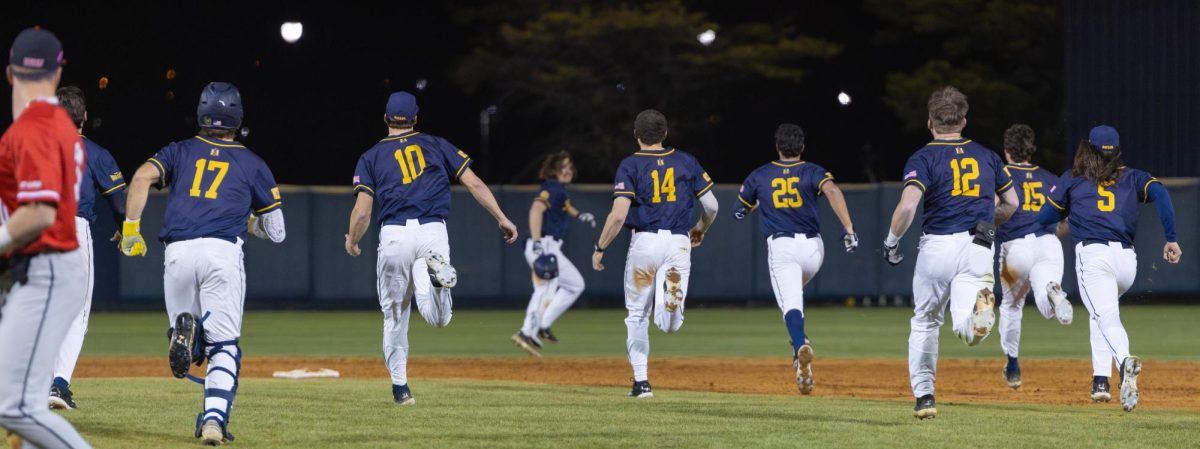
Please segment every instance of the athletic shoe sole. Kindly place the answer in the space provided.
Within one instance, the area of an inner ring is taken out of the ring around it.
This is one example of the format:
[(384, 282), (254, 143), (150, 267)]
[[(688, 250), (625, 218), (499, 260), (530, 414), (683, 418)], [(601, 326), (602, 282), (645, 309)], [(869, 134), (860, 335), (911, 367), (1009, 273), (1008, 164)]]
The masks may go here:
[(1023, 384), (1019, 376), (1014, 379), (1009, 376), (1007, 372), (1002, 370), (1002, 375), (1004, 378), (1007, 385), (1014, 390), (1019, 388)]
[(542, 357), (539, 350), (531, 344), (519, 333), (518, 333), (511, 336), (511, 340), (521, 349), (533, 356), (538, 358)]
[(994, 295), (990, 289), (982, 289), (977, 294), (976, 305), (974, 314), (972, 318), (972, 324), (974, 335), (979, 341), (988, 336), (995, 322), (995, 313), (994, 309), (995, 299)]
[(452, 288), (456, 286), (457, 280), (457, 276), (456, 269), (448, 263), (444, 257), (440, 254), (431, 252), (425, 258), (427, 265), (429, 274), (441, 288)]
[(801, 346), (797, 351), (795, 360), (796, 376), (796, 381), (799, 391), (803, 395), (810, 395), (813, 389), (814, 383), (811, 367), (814, 356), (812, 347), (806, 344)]
[(1132, 411), (1137, 407), (1140, 395), (1138, 389), (1137, 382), (1137, 378), (1142, 369), (1142, 362), (1138, 356), (1131, 356), (1126, 359), (1124, 370), (1124, 378), (1121, 385), (1121, 389), (1120, 393), (1122, 406), (1125, 411)]
[(1048, 287), (1048, 294), (1053, 305), (1055, 318), (1063, 325), (1069, 325), (1073, 320), (1073, 309), (1070, 303), (1067, 299), (1067, 295), (1063, 291), (1060, 284), (1052, 281)]
[(49, 399), (49, 408), (53, 410), (73, 410), (74, 408), (69, 405), (65, 400), (56, 396), (51, 396)]
[(224, 442), (224, 435), (219, 425), (215, 424), (205, 423), (202, 428), (201, 433), (201, 438), (202, 444), (210, 446), (221, 446)]
[(683, 294), (681, 286), (682, 276), (680, 272), (672, 267), (666, 272), (666, 280), (665, 291), (666, 289), (665, 307), (668, 312), (673, 313), (677, 311), (679, 307), (683, 302)]
[(1103, 392), (1093, 393), (1092, 392), (1091, 399), (1096, 402), (1109, 402), (1111, 399), (1111, 393)]
[(192, 360), (192, 344), (194, 336), (195, 326), (195, 318), (189, 313), (184, 312), (177, 316), (173, 330), (169, 347), (169, 361), (172, 374), (177, 378), (184, 378), (188, 374), (190, 365)]
[(937, 408), (925, 408), (927, 409), (918, 410), (913, 412), (913, 416), (919, 419), (931, 419), (936, 418), (937, 414)]

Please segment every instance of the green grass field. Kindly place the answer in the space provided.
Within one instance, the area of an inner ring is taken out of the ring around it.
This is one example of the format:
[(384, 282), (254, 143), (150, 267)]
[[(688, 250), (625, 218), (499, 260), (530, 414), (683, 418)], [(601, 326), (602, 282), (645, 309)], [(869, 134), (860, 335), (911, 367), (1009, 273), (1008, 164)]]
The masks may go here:
[[(416, 407), (395, 407), (380, 380), (296, 380), (244, 379), (233, 416), (234, 447), (275, 448), (316, 447), (824, 447), (955, 448), (1195, 447), (1200, 439), (1200, 412), (1145, 409), (1126, 414), (1109, 407), (1052, 406), (951, 403), (952, 411), (926, 423), (910, 418), (908, 402), (809, 397), (662, 391), (654, 399), (637, 401), (624, 397), (626, 389), (484, 381), (422, 379), (416, 388)], [(82, 408), (66, 414), (96, 447), (198, 447), (191, 434), (201, 398), (197, 385), (172, 379), (84, 379), (73, 385)], [(381, 317), (379, 313), (255, 312), (245, 318), (243, 345), (247, 356), (379, 356)], [(694, 309), (679, 335), (652, 334), (652, 358), (680, 356), (787, 357), (787, 337), (777, 311), (769, 309)], [(826, 358), (905, 358), (909, 310), (898, 308), (868, 309), (816, 308), (808, 312), (808, 330)], [(433, 329), (416, 318), (411, 335), (412, 357), (523, 357), (507, 339), (521, 320), (518, 312), (461, 311), (448, 329)], [(1191, 326), (1200, 316), (1200, 307), (1149, 306), (1124, 308), (1123, 315), (1137, 353), (1153, 359), (1200, 360)], [(94, 314), (83, 356), (163, 356), (165, 318), (162, 314), (102, 314)], [(621, 310), (569, 312), (555, 327), (563, 342), (547, 351), (547, 357), (623, 357), (625, 329)], [(1026, 309), (1023, 357), (1087, 359), (1087, 325), (1060, 326), (1035, 316), (1035, 309)], [(943, 358), (1000, 358), (998, 339), (993, 336), (980, 347), (966, 348), (944, 329)]]

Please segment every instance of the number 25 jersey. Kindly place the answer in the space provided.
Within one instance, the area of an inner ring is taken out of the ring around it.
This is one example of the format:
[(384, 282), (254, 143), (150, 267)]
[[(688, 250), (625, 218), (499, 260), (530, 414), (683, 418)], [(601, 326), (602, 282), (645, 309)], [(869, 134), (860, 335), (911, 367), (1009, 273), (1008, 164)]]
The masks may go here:
[(995, 196), (1012, 188), (1012, 181), (1004, 169), (1004, 163), (994, 151), (969, 140), (935, 140), (913, 154), (906, 163), (904, 179), (905, 186), (914, 185), (924, 193), (924, 221), (922, 229), (925, 234), (947, 235), (972, 230), (979, 221), (992, 222), (994, 218)]
[(282, 206), (281, 196), (272, 173), (261, 158), (239, 143), (197, 136), (190, 139), (172, 143), (163, 148), (148, 162), (159, 171), (160, 178), (157, 185), (169, 187), (167, 207), (159, 238), (166, 243), (201, 238), (216, 238), (232, 241), (246, 238), (249, 214), (253, 211), (260, 214), (272, 211)]
[(360, 157), (355, 170), (353, 181), (355, 192), (365, 192), (373, 196), (380, 205), (381, 211), (379, 221), (381, 225), (404, 225), (407, 219), (430, 220), (445, 220), (449, 215), (451, 202), (450, 181), (461, 176), (472, 162), (467, 155), (442, 138), (415, 132), (384, 138)]
[(624, 159), (618, 168), (614, 183), (614, 196), (631, 198), (633, 203), (624, 225), (636, 231), (650, 231), (667, 230), (677, 234), (686, 234), (693, 224), (695, 200), (713, 188), (712, 180), (691, 154), (672, 148), (667, 148), (660, 150), (642, 150)]

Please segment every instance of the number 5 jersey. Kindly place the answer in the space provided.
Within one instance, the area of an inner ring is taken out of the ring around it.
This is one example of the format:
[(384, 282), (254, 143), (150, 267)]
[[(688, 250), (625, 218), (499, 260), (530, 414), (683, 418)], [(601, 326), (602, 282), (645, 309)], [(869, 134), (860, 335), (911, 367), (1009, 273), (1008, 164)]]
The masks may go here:
[(262, 214), (282, 207), (281, 196), (273, 176), (263, 160), (244, 146), (234, 141), (197, 137), (169, 144), (148, 161), (161, 174), (157, 186), (169, 188), (167, 207), (159, 238), (166, 243), (202, 238), (217, 238), (233, 242), (247, 237), (247, 221), (251, 212)]

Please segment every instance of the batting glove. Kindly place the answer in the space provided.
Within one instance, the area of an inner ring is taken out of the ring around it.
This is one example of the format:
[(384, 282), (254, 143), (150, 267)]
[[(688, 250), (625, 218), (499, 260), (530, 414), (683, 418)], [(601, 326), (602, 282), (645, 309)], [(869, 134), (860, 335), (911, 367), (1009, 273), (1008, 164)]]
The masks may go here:
[(534, 254), (539, 255), (543, 254), (544, 249), (542, 244), (540, 240), (534, 240), (532, 244), (532, 250)]
[(852, 233), (846, 233), (843, 237), (843, 242), (847, 253), (853, 253), (857, 248), (859, 244), (859, 240), (856, 234)]
[(122, 228), (122, 238), (120, 244), (120, 249), (123, 254), (127, 256), (145, 256), (147, 249), (145, 241), (140, 232), (140, 220), (132, 220), (126, 219)]
[(890, 265), (895, 266), (899, 265), (904, 260), (904, 256), (900, 252), (898, 245), (889, 246), (885, 243), (883, 247), (883, 255), (885, 259)]
[(733, 217), (737, 220), (742, 220), (746, 218), (750, 211), (748, 208), (743, 206), (744, 207), (740, 207), (733, 212)]
[(594, 216), (592, 213), (584, 212), (585, 213), (580, 213), (577, 217), (578, 220), (584, 223), (589, 224), (592, 228), (596, 228), (596, 221)]

